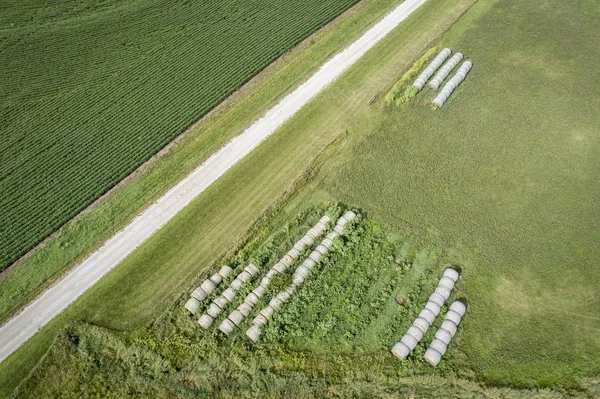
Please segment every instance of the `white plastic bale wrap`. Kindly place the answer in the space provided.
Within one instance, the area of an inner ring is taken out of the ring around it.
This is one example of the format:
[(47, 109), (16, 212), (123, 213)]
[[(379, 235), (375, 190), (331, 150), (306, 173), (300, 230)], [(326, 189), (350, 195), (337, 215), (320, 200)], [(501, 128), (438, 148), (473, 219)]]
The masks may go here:
[(447, 349), (447, 344), (440, 340), (436, 338), (431, 342), (430, 347), (436, 350), (443, 356)]
[(314, 251), (309, 254), (309, 258), (313, 260), (314, 262), (318, 263), (320, 260), (322, 256), (322, 254), (321, 253), (317, 251)]
[(448, 99), (452, 93), (460, 84), (465, 78), (468, 73), (472, 67), (472, 63), (469, 61), (465, 61), (461, 66), (454, 76), (445, 84), (443, 88), (433, 101), (432, 104), (437, 106), (437, 107), (441, 108)]
[(237, 309), (244, 317), (248, 317), (248, 316), (252, 310), (253, 307), (254, 306), (249, 303), (245, 301), (239, 305)]
[(329, 250), (330, 249), (325, 246), (326, 245), (320, 244), (315, 248), (315, 251), (319, 252), (323, 255), (325, 255)]
[(200, 287), (198, 287), (192, 292), (191, 297), (196, 299), (199, 301), (201, 301), (207, 298), (208, 296), (208, 294)]
[(413, 326), (415, 326), (422, 330), (425, 333), (429, 328), (431, 324), (425, 319), (421, 317), (419, 317), (413, 322)]
[(459, 53), (455, 53), (438, 72), (431, 81), (428, 86), (433, 90), (437, 90), (442, 83), (456, 66), (463, 58), (463, 54)]
[(302, 237), (300, 241), (305, 245), (307, 246), (311, 246), (313, 245), (315, 240), (314, 239), (313, 237), (307, 234), (303, 237)]
[(461, 317), (464, 316), (464, 315), (466, 311), (466, 307), (463, 302), (458, 301), (454, 301), (450, 306), (450, 310), (454, 311), (461, 315)]
[(251, 341), (256, 342), (257, 342), (261, 334), (261, 330), (259, 326), (257, 325), (253, 325), (246, 331), (246, 335)]
[(249, 303), (251, 306), (255, 306), (258, 302), (259, 298), (254, 292), (251, 292), (246, 296), (245, 301), (245, 302)]
[(299, 252), (301, 252), (305, 249), (306, 245), (300, 241), (299, 241), (292, 247), (295, 249)]
[(428, 301), (425, 306), (425, 308), (431, 311), (435, 314), (436, 318), (439, 315), (441, 308), (442, 307), (435, 302), (433, 301)]
[(437, 330), (435, 334), (435, 338), (438, 339), (443, 342), (447, 345), (449, 344), (452, 338), (452, 334), (446, 330), (441, 328)]
[(436, 350), (432, 348), (430, 348), (425, 352), (424, 359), (433, 366), (437, 366), (441, 360), (442, 355)]
[(407, 334), (411, 335), (412, 336), (418, 341), (419, 341), (423, 338), (424, 332), (423, 330), (418, 327), (413, 325), (408, 329)]
[(336, 238), (340, 237), (340, 233), (336, 232), (338, 231), (333, 231), (328, 234), (327, 234), (326, 238), (328, 238), (332, 240), (332, 241)]
[(272, 298), (268, 305), (275, 311), (279, 309), (282, 306), (283, 302), (279, 299), (276, 297), (274, 298)]
[(225, 318), (219, 327), (219, 331), (220, 330), (227, 335), (230, 335), (234, 330), (235, 329), (235, 325), (230, 319), (226, 318)]
[(448, 277), (450, 278), (456, 283), (459, 277), (459, 273), (455, 269), (449, 268), (448, 268), (444, 271), (443, 276), (444, 277)]
[(416, 338), (409, 334), (405, 334), (401, 339), (400, 343), (401, 342), (404, 343), (411, 351), (415, 348), (419, 341)]
[(213, 318), (216, 318), (221, 313), (222, 309), (217, 304), (213, 303), (212, 302), (206, 312), (207, 314)]
[(199, 308), (200, 306), (200, 301), (199, 301), (195, 298), (190, 298), (186, 303), (184, 306), (191, 314), (195, 314)]
[(261, 280), (259, 285), (264, 288), (266, 289), (266, 288), (270, 283), (271, 278), (267, 277), (263, 277)]
[(265, 291), (265, 288), (261, 286), (257, 286), (252, 292), (253, 293), (259, 298), (260, 298), (264, 295)]
[(410, 349), (402, 342), (397, 342), (393, 347), (391, 351), (393, 355), (402, 360), (406, 358), (410, 352)]
[(314, 228), (311, 228), (307, 233), (307, 234), (315, 239), (319, 236), (319, 232)]
[(334, 231), (338, 233), (339, 235), (343, 235), (344, 233), (344, 228), (342, 226), (336, 225), (334, 229)]
[(284, 303), (288, 302), (291, 298), (291, 295), (285, 290), (280, 292), (275, 297)]
[(229, 302), (232, 302), (235, 297), (237, 292), (233, 289), (231, 288), (227, 288), (227, 289), (223, 291), (222, 296), (226, 298)]
[(451, 291), (454, 287), (455, 283), (450, 277), (442, 277), (439, 282), (438, 286), (441, 286), (446, 288)]
[(221, 296), (220, 296), (216, 298), (215, 298), (213, 302), (215, 304), (221, 308), (222, 310), (229, 302), (225, 297)]
[(263, 315), (259, 313), (252, 321), (253, 326), (254, 325), (263, 326), (268, 322), (268, 319)]
[(279, 263), (281, 263), (289, 267), (293, 264), (294, 260), (293, 258), (286, 254), (286, 255), (283, 256)]
[(305, 279), (307, 278), (310, 272), (310, 269), (303, 265), (300, 265), (296, 270), (294, 274), (297, 275), (301, 276)]
[(268, 306), (264, 308), (260, 311), (260, 313), (263, 317), (264, 316), (265, 319), (269, 320), (272, 316), (274, 312), (274, 309), (270, 306)]
[(279, 273), (275, 270), (271, 268), (267, 273), (265, 276), (266, 278), (270, 279), (275, 276), (275, 275)]
[(272, 271), (273, 270), (279, 273), (283, 273), (287, 270), (287, 266), (284, 264), (280, 262), (276, 264), (272, 267)]
[(321, 243), (323, 246), (330, 250), (333, 246), (333, 240), (329, 238), (325, 238)]
[(452, 321), (448, 319), (445, 319), (442, 323), (440, 327), (440, 328), (445, 330), (451, 333), (452, 336), (454, 336), (457, 330), (457, 325)]
[(260, 271), (257, 266), (253, 264), (249, 264), (243, 269), (246, 271), (253, 277), (256, 275), (257, 275), (261, 272)]
[(201, 285), (200, 288), (208, 295), (212, 294), (216, 288), (216, 286), (213, 282), (209, 280), (205, 280)]
[(435, 292), (430, 296), (429, 301), (430, 301), (435, 303), (441, 307), (443, 306), (446, 300), (443, 296), (438, 293)]
[(207, 314), (204, 314), (199, 318), (198, 323), (202, 328), (207, 329), (211, 326), (214, 320), (212, 317)]
[(238, 309), (235, 310), (229, 314), (228, 319), (230, 320), (237, 326), (242, 323), (245, 317)]
[(419, 313), (419, 317), (424, 318), (429, 324), (430, 325), (432, 324), (436, 317), (436, 315), (430, 310), (426, 308), (425, 308)]
[(294, 261), (300, 255), (300, 251), (298, 249), (294, 248), (292, 248), (289, 252), (288, 250), (287, 256), (291, 257)]
[(230, 285), (230, 288), (234, 289), (235, 291), (239, 291), (242, 286), (244, 282), (241, 279), (237, 278), (235, 279), (234, 279)]
[(453, 310), (449, 310), (446, 315), (445, 319), (453, 321), (457, 326), (458, 326), (461, 320), (462, 316), (457, 312)]
[(303, 276), (296, 274), (294, 274), (293, 277), (293, 282), (296, 286), (300, 286), (304, 282), (305, 278)]
[(252, 276), (247, 270), (243, 270), (237, 277), (237, 279), (241, 280), (243, 284), (244, 283), (248, 281), (252, 278)]
[(217, 286), (221, 283), (223, 278), (219, 273), (214, 273), (209, 279)]
[(224, 278), (228, 277), (229, 275), (233, 270), (231, 267), (227, 266), (222, 266), (218, 273)]
[(416, 88), (420, 91), (435, 72), (438, 69), (451, 53), (451, 50), (445, 47), (433, 60), (417, 78), (412, 86)]
[(315, 266), (316, 266), (316, 262), (313, 260), (309, 258), (305, 259), (301, 266), (304, 266), (310, 270)]
[(294, 295), (296, 291), (296, 286), (293, 284), (286, 288), (286, 293), (287, 291), (290, 296), (290, 297)]
[(442, 286), (438, 286), (435, 290), (435, 294), (436, 293), (440, 295), (444, 298), (444, 301), (448, 300), (449, 297), (451, 293), (447, 288)]

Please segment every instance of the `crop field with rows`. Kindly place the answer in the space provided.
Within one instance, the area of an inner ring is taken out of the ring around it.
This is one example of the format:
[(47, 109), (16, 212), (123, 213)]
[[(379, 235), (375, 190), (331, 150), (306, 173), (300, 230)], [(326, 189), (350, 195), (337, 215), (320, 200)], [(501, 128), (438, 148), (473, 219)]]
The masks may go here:
[(304, 1), (300, 3), (288, 0), (175, 2), (155, 0), (93, 2), (89, 1), (47, 2), (25, 1), (3, 6), (0, 15), (0, 134), (0, 271), (5, 268), (108, 190), (264, 68), (307, 36), (354, 4), (357, 0)]

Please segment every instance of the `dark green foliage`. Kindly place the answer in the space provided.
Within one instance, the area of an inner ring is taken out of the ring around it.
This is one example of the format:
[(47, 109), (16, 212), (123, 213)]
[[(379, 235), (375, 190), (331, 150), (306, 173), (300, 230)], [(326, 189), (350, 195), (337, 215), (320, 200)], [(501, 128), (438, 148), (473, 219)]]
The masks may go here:
[(51, 2), (23, 1), (3, 8), (0, 18), (0, 86), (4, 87), (0, 94), (0, 210), (0, 271), (29, 250), (117, 183), (261, 70), (317, 29), (358, 1), (354, 0), (306, 1), (301, 4), (287, 0), (177, 2), (150, 0), (106, 1), (95, 7), (72, 0), (58, 4)]

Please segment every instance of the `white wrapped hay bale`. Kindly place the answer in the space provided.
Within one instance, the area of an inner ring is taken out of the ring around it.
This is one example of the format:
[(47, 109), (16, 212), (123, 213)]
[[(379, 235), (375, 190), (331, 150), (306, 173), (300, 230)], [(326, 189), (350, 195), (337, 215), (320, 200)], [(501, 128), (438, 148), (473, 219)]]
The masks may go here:
[(463, 302), (457, 301), (455, 301), (451, 304), (450, 309), (451, 310), (457, 312), (461, 317), (464, 316), (464, 315), (466, 311), (466, 307)]
[(253, 325), (246, 331), (246, 335), (249, 339), (255, 343), (257, 342), (261, 334), (261, 330), (259, 326), (257, 325)]
[(297, 259), (300, 254), (301, 251), (295, 248), (293, 248), (289, 251), (288, 251), (287, 255), (294, 260)]
[(230, 288), (234, 289), (235, 291), (239, 291), (241, 288), (243, 284), (243, 281), (238, 278), (235, 278), (230, 285)]
[(447, 289), (448, 288), (442, 286), (438, 286), (435, 290), (435, 294), (436, 293), (440, 295), (444, 298), (444, 302), (447, 301), (451, 293), (451, 291)]
[(420, 328), (416, 326), (413, 325), (408, 329), (407, 334), (408, 334), (412, 336), (418, 341), (419, 341), (423, 338), (424, 334), (424, 331)]
[(319, 223), (321, 223), (326, 225), (330, 223), (331, 222), (331, 218), (329, 216), (325, 215), (319, 220), (318, 224)]
[(442, 356), (437, 350), (430, 348), (429, 347), (425, 353), (424, 358), (424, 359), (433, 366), (437, 366), (441, 360)]
[(327, 254), (329, 252), (329, 248), (321, 244), (315, 248), (315, 251), (317, 251), (321, 253), (323, 255)]
[(452, 321), (448, 319), (445, 319), (442, 323), (440, 327), (440, 328), (445, 330), (449, 332), (452, 336), (454, 336), (457, 330), (457, 325)]
[(432, 301), (428, 301), (425, 306), (425, 308), (429, 310), (437, 317), (439, 314), (441, 310), (441, 306), (436, 303)]
[(245, 301), (239, 305), (237, 309), (244, 317), (248, 317), (253, 308), (253, 305)]
[(329, 250), (333, 247), (333, 240), (329, 238), (325, 238), (321, 243), (321, 245), (322, 245)]
[(222, 307), (221, 309), (217, 304), (213, 303), (212, 302), (209, 306), (209, 307), (206, 312), (207, 314), (213, 318), (217, 318), (222, 311)]
[(251, 292), (254, 294), (259, 298), (260, 298), (264, 295), (265, 291), (265, 288), (262, 286), (258, 286)]
[(438, 286), (444, 287), (448, 289), (450, 291), (454, 288), (455, 282), (449, 277), (442, 277), (439, 282)]
[(268, 277), (263, 277), (260, 282), (259, 286), (260, 286), (266, 289), (267, 288), (269, 284), (271, 279)]
[(227, 266), (222, 266), (218, 273), (223, 277), (221, 278), (227, 278), (233, 270), (231, 267)]
[(211, 326), (214, 320), (212, 317), (207, 314), (204, 314), (199, 318), (198, 323), (202, 328), (207, 329)]
[(413, 323), (413, 326), (415, 326), (422, 330), (424, 334), (427, 330), (428, 330), (431, 324), (425, 319), (421, 317), (417, 317)]
[(229, 314), (228, 319), (232, 321), (236, 326), (240, 325), (243, 321), (245, 317), (237, 308), (236, 310), (235, 310)]
[(198, 287), (192, 292), (191, 297), (196, 299), (199, 301), (201, 301), (207, 298), (208, 296), (208, 294), (200, 287)]
[(309, 258), (315, 262), (316, 263), (320, 262), (322, 255), (321, 253), (317, 251), (314, 251), (309, 254)]
[(339, 237), (340, 237), (340, 233), (336, 232), (338, 231), (333, 231), (328, 234), (327, 234), (326, 238), (328, 238), (332, 240), (332, 241)]
[(280, 261), (280, 263), (284, 264), (288, 269), (294, 262), (294, 259), (290, 256), (286, 254), (287, 255), (284, 255)]
[(284, 264), (280, 262), (276, 264), (272, 267), (272, 270), (276, 271), (278, 273), (283, 273), (287, 270), (287, 266)]
[(345, 216), (342, 216), (338, 219), (337, 224), (338, 225), (344, 227), (349, 221)]
[(231, 288), (227, 288), (227, 289), (223, 291), (222, 296), (226, 298), (228, 302), (232, 302), (235, 297), (237, 292), (233, 289)]
[(431, 81), (428, 86), (433, 90), (437, 90), (442, 83), (447, 77), (450, 73), (463, 58), (463, 55), (460, 53), (455, 53), (446, 64), (442, 67)]
[(184, 307), (193, 315), (196, 313), (200, 306), (200, 301), (199, 301), (195, 298), (191, 298), (185, 303)]
[(249, 303), (252, 307), (256, 305), (258, 302), (259, 298), (255, 293), (254, 291), (248, 294), (245, 299), (245, 302)]
[(234, 331), (235, 327), (234, 323), (229, 319), (227, 318), (225, 318), (219, 327), (219, 330), (226, 334), (227, 335), (229, 335)]
[(279, 299), (276, 297), (274, 298), (272, 298), (268, 305), (269, 306), (275, 311), (279, 309), (282, 306), (283, 302)]
[(450, 268), (448, 268), (444, 271), (443, 276), (443, 277), (447, 277), (451, 279), (456, 283), (459, 277), (459, 274), (457, 270)]
[(250, 280), (252, 276), (248, 271), (244, 270), (238, 275), (236, 279), (240, 280), (243, 284), (244, 283)]
[(252, 321), (253, 326), (254, 325), (263, 326), (268, 322), (268, 320), (263, 314), (259, 313)]
[(440, 92), (435, 98), (432, 103), (434, 105), (441, 108), (448, 99), (452, 93), (460, 84), (465, 78), (472, 66), (472, 63), (469, 61), (465, 61), (461, 66), (457, 72), (446, 84)]
[(277, 274), (280, 273), (272, 268), (267, 272), (268, 273), (264, 276), (269, 279), (269, 280)]
[(284, 303), (288, 302), (291, 298), (291, 295), (285, 290), (277, 294), (276, 297), (278, 299), (283, 303)]
[(430, 310), (425, 308), (420, 312), (418, 317), (420, 317), (426, 320), (429, 324), (429, 325), (433, 324), (434, 319), (435, 321), (436, 315)]
[(414, 87), (418, 90), (421, 91), (426, 83), (447, 58), (451, 54), (451, 50), (445, 47), (432, 61), (423, 71), (417, 78), (412, 85)]
[(416, 338), (409, 334), (405, 334), (401, 339), (400, 343), (401, 342), (404, 343), (409, 349), (410, 351), (414, 350), (414, 349), (418, 343), (418, 341)]
[(295, 249), (299, 252), (301, 253), (304, 250), (306, 246), (303, 242), (299, 241), (292, 247)]
[(301, 276), (305, 279), (307, 278), (310, 272), (310, 271), (306, 266), (302, 265), (296, 269), (296, 270), (294, 274), (297, 275)]
[(458, 326), (462, 317), (459, 313), (453, 310), (449, 310), (446, 315), (446, 319), (449, 320), (450, 320), (456, 324)]
[(220, 307), (222, 310), (229, 302), (226, 298), (222, 296), (218, 296), (218, 297), (214, 299), (213, 303)]
[(446, 300), (443, 296), (438, 293), (435, 292), (430, 296), (428, 301), (436, 303), (441, 308), (444, 304)]
[(311, 236), (314, 240), (315, 239), (319, 237), (319, 233), (318, 232), (315, 228), (311, 228), (307, 233), (307, 235)]
[(337, 225), (334, 227), (334, 231), (338, 233), (339, 235), (343, 235), (344, 233), (344, 228), (341, 226)]
[(441, 328), (437, 330), (435, 334), (435, 338), (438, 339), (447, 345), (449, 344), (452, 338), (452, 334), (446, 330)]
[(290, 296), (290, 297), (294, 295), (296, 291), (296, 286), (293, 284), (289, 286), (285, 289), (287, 291)]
[(252, 278), (260, 273), (260, 271), (257, 266), (253, 264), (248, 264), (243, 270), (249, 273)]
[(300, 267), (305, 267), (309, 270), (310, 270), (317, 264), (312, 259), (308, 258), (304, 260), (304, 261)]
[(393, 355), (401, 360), (405, 359), (409, 354), (411, 350), (402, 342), (397, 342), (393, 347), (391, 351)]
[(295, 273), (293, 276), (293, 283), (297, 286), (298, 286), (302, 285), (305, 279), (304, 277)]
[(223, 278), (219, 273), (215, 273), (208, 279), (212, 282), (217, 286), (221, 283)]
[(208, 295), (212, 294), (216, 288), (216, 286), (213, 282), (209, 280), (205, 280), (201, 285), (200, 288)]
[(307, 235), (301, 238), (301, 242), (306, 246), (309, 247), (313, 245), (315, 240), (313, 236), (307, 234)]
[(269, 305), (268, 305), (260, 311), (260, 313), (265, 319), (270, 320), (274, 312), (274, 309)]
[(436, 350), (443, 356), (447, 349), (447, 344), (440, 340), (436, 338), (431, 342), (430, 347)]

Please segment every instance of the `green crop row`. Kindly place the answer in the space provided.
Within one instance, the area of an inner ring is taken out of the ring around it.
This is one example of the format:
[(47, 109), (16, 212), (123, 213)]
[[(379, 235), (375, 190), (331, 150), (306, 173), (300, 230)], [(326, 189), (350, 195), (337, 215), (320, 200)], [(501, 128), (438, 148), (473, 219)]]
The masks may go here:
[(299, 4), (288, 0), (272, 0), (264, 2), (236, 1), (176, 2), (142, 0), (122, 2), (108, 1), (93, 6), (35, 5), (27, 1), (13, 5), (0, 19), (0, 83), (4, 89), (0, 94), (0, 208), (0, 270), (4, 269), (125, 177), (260, 71), (317, 29), (357, 2), (353, 0), (306, 1)]

